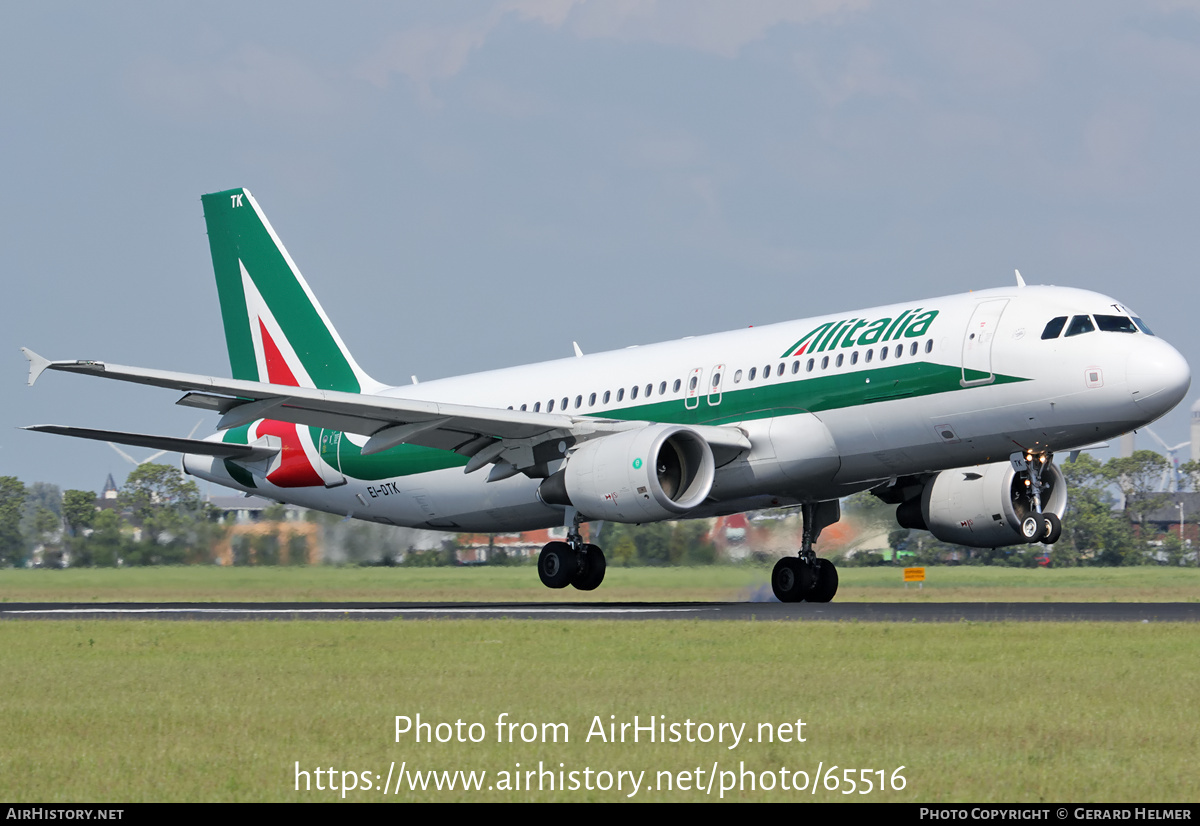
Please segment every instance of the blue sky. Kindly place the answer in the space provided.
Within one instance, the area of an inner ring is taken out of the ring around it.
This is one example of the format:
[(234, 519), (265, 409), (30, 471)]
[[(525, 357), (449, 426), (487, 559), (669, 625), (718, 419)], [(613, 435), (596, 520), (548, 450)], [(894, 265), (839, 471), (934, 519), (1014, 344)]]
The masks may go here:
[[(26, 389), (22, 344), (53, 358), (84, 358), (205, 373), (228, 372), (199, 196), (239, 185), (251, 189), (364, 369), (395, 383), (566, 356), (574, 339), (589, 351), (1007, 284), (1018, 267), (1029, 282), (1093, 288), (1129, 304), (1195, 365), (1200, 364), (1196, 327), (1200, 145), (1200, 2), (927, 3), (514, 0), (510, 2), (376, 3), (38, 3), (8, 7), (0, 37), (1, 242), (6, 297), (1, 314), (0, 474), (92, 490), (131, 467), (106, 446), (16, 431), (18, 425), (49, 422), (185, 435), (201, 414), (174, 406), (175, 395), (56, 374)], [(1155, 429), (1169, 442), (1183, 441), (1194, 394)]]

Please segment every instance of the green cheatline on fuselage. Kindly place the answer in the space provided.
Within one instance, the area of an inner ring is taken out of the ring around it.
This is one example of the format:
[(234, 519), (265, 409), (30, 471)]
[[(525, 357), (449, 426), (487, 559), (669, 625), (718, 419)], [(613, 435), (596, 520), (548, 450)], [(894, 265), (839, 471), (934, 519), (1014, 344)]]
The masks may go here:
[[(795, 380), (761, 381), (758, 385), (724, 392), (719, 405), (708, 405), (707, 396), (701, 395), (695, 408), (689, 410), (683, 397), (591, 414), (603, 418), (687, 425), (720, 425), (795, 414), (804, 411), (813, 413), (860, 406), (893, 400), (969, 390), (959, 382), (986, 379), (990, 374), (953, 366), (918, 362)], [(348, 477), (368, 481), (412, 475), (466, 465), (468, 458), (449, 451), (415, 445), (402, 444), (369, 456), (361, 456), (361, 448), (342, 437), (339, 446), (328, 449), (327, 460), (334, 460), (333, 449), (337, 449), (337, 461), (329, 461)], [(233, 478), (247, 487), (256, 487), (251, 474), (227, 459), (224, 465)], [(224, 441), (247, 443), (249, 425), (228, 430)], [(321, 440), (326, 431), (310, 426), (314, 444), (321, 445), (324, 456), (329, 442)], [(1004, 384), (1029, 380), (1025, 378), (995, 374), (993, 384)]]

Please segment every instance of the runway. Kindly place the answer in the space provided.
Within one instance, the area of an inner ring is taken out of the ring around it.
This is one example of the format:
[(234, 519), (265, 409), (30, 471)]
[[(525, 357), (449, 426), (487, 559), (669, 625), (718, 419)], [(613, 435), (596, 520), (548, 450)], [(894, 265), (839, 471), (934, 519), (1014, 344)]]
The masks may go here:
[(449, 619), (532, 620), (664, 620), (838, 622), (1200, 622), (1200, 603), (925, 603), (921, 604), (832, 602), (827, 604), (761, 602), (715, 603), (312, 603), (84, 603), (0, 603), (0, 620), (186, 620), (190, 621), (253, 620), (445, 620)]

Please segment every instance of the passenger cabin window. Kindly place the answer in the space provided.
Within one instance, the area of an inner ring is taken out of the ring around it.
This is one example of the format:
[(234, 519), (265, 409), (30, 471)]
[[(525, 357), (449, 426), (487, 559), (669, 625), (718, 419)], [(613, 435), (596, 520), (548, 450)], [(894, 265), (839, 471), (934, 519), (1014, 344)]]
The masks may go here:
[(781, 362), (778, 366), (777, 371), (777, 376), (783, 376), (785, 369), (785, 364)]
[(622, 401), (624, 397), (624, 392), (625, 394), (624, 388), (620, 388), (617, 392), (617, 399), (616, 399), (618, 403)]
[(748, 381), (752, 381), (755, 379), (757, 372), (757, 367), (753, 367), (749, 370), (748, 377)]
[(1057, 338), (1063, 330), (1067, 320), (1067, 316), (1060, 316), (1052, 319), (1046, 326), (1041, 337), (1044, 341)]
[(1072, 318), (1064, 337), (1070, 337), (1091, 332), (1095, 330), (1095, 328), (1090, 317), (1086, 315), (1077, 315)]
[(602, 399), (602, 403), (606, 405), (610, 402), (611, 395), (611, 391), (606, 390), (603, 395)]
[(910, 344), (910, 356), (915, 356), (918, 351), (918, 343), (915, 341)]
[(645, 388), (645, 395), (648, 399), (652, 394), (653, 384), (647, 384)]
[(1094, 318), (1099, 331), (1106, 332), (1137, 333), (1137, 329), (1130, 317), (1114, 315), (1098, 315)]
[(555, 402), (553, 399), (548, 402), (547, 407), (547, 412), (553, 412), (555, 406)]
[(734, 378), (734, 383), (736, 384), (740, 383), (742, 376), (742, 370), (738, 369), (735, 373)]
[(792, 365), (792, 374), (797, 374), (800, 369), (800, 360), (795, 360)]
[(933, 340), (929, 339), (926, 343), (925, 348), (925, 354), (931, 354), (933, 347)]
[(541, 410), (541, 403), (540, 401), (534, 404), (534, 412), (540, 412)]
[(829, 362), (829, 356), (823, 356), (821, 363), (821, 369), (823, 370), (827, 369)]
[(807, 360), (806, 368), (806, 372), (812, 372), (814, 368), (815, 364), (815, 360), (811, 358)]
[(582, 395), (577, 395), (574, 406), (577, 409), (582, 406)]
[(844, 354), (838, 354), (836, 358), (835, 363), (838, 368), (842, 367), (844, 362)]
[(850, 361), (851, 365), (857, 365), (859, 358), (859, 354), (857, 350), (852, 352)]
[(589, 407), (595, 406), (597, 399), (597, 394), (592, 392), (589, 397)]
[(889, 351), (889, 348), (885, 346), (886, 347), (882, 347), (879, 356), (880, 360), (882, 361), (887, 359)]
[(660, 382), (659, 389), (659, 395), (665, 395), (666, 393), (667, 383), (664, 381)]
[(672, 392), (677, 393), (681, 390), (681, 380), (676, 379), (673, 384), (672, 388)]
[(630, 392), (630, 396), (631, 400), (638, 398), (639, 387), (635, 385), (631, 388)]

